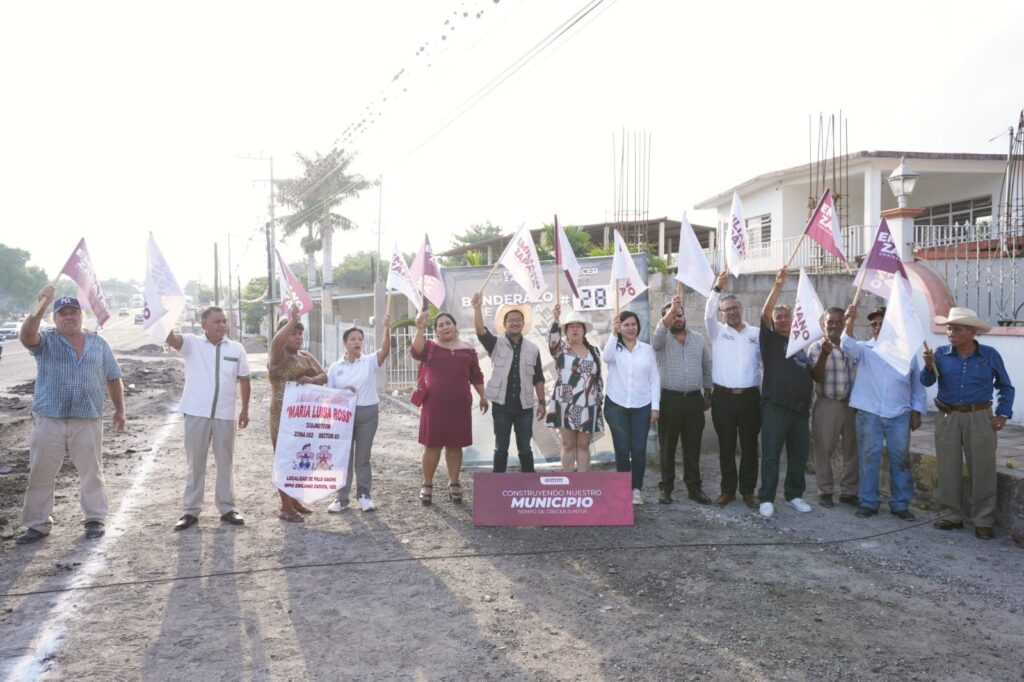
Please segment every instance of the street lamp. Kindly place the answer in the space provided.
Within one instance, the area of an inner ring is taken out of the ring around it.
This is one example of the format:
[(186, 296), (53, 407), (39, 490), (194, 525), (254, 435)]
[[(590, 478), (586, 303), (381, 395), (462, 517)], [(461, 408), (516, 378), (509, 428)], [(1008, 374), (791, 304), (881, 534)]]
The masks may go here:
[(908, 197), (914, 190), (918, 176), (917, 172), (905, 163), (905, 158), (901, 157), (900, 165), (888, 176), (888, 182), (891, 190), (897, 199), (899, 208), (906, 208), (908, 203)]

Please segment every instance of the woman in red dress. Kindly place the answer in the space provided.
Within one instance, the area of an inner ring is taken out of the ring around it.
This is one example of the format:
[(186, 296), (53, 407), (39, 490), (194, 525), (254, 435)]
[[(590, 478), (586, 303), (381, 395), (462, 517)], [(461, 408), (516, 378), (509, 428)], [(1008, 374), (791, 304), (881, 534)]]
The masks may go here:
[(418, 497), (424, 506), (432, 504), (433, 480), (443, 447), (449, 478), (449, 497), (454, 504), (462, 504), (463, 492), (459, 481), (464, 447), (472, 444), (472, 404), (471, 385), (479, 395), (481, 412), (486, 414), (489, 404), (484, 395), (484, 381), (475, 349), (459, 339), (456, 321), (449, 313), (439, 313), (434, 322), (436, 341), (425, 340), (426, 312), (421, 312), (416, 319), (416, 333), (412, 343), (411, 355), (425, 366), (424, 388), (426, 394), (422, 403), (418, 441), (425, 447), (422, 458), (423, 481)]

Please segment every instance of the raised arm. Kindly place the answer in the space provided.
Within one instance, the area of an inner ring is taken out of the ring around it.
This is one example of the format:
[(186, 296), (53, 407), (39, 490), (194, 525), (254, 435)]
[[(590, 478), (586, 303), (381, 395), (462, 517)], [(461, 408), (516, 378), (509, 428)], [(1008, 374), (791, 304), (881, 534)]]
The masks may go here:
[(474, 323), (475, 331), (478, 336), (482, 336), (486, 334), (487, 330), (483, 320), (482, 311), (482, 295), (480, 292), (476, 292), (472, 297), (471, 302), (474, 312)]
[(768, 329), (772, 329), (772, 312), (776, 304), (780, 292), (788, 277), (788, 272), (785, 266), (779, 270), (776, 276), (775, 282), (766, 300), (761, 312), (761, 322), (764, 327)]
[(299, 312), (297, 304), (293, 304), (287, 312), (287, 321), (275, 334), (272, 339), (269, 351), (268, 364), (268, 369), (276, 367), (284, 358), (285, 348), (288, 338), (292, 333), (298, 323), (299, 317)]
[(390, 314), (385, 314), (383, 321), (382, 328), (383, 338), (376, 354), (377, 358), (377, 365), (382, 366), (389, 355), (391, 348), (391, 319)]
[(55, 295), (55, 291), (52, 285), (48, 284), (41, 289), (37, 296), (37, 301), (43, 302), (33, 314), (29, 315), (22, 323), (19, 333), (19, 339), (23, 346), (27, 348), (34, 348), (40, 344), (41, 338), (38, 332), (43, 316), (50, 305)]
[(425, 331), (427, 316), (425, 309), (419, 313), (415, 319), (416, 332), (413, 339), (411, 346), (412, 351), (417, 355), (422, 355), (425, 345)]
[(719, 275), (713, 287), (711, 294), (706, 300), (705, 313), (705, 325), (710, 339), (714, 340), (719, 332), (721, 325), (718, 319), (719, 302), (721, 293), (723, 292), (728, 280), (728, 271), (724, 270)]

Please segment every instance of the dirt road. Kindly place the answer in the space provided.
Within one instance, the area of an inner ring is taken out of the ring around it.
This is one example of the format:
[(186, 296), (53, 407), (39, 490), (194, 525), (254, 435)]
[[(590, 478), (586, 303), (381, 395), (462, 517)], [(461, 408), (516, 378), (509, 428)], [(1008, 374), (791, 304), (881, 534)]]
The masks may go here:
[[(798, 515), (783, 504), (770, 522), (735, 504), (723, 510), (680, 501), (670, 506), (645, 504), (631, 528), (494, 529), (472, 527), (469, 510), (441, 500), (425, 510), (415, 499), (420, 473), (415, 417), (395, 406), (384, 407), (374, 455), (376, 513), (327, 514), (323, 502), (303, 526), (276, 519), (276, 497), (269, 484), (268, 383), (255, 380), (251, 426), (239, 435), (236, 459), (237, 485), (245, 527), (221, 525), (209, 499), (199, 526), (175, 534), (184, 468), (180, 420), (167, 412), (181, 386), (177, 360), (124, 360), (128, 381), (129, 430), (105, 435), (106, 469), (113, 507), (106, 538), (98, 542), (82, 539), (74, 473), (61, 479), (52, 537), (29, 547), (14, 546), (24, 481), (28, 410), (7, 399), (0, 412), (0, 462), (16, 469), (0, 479), (0, 679), (208, 680), (431, 679), (1003, 680), (1022, 679), (1024, 616), (1021, 555), (1004, 537), (984, 544), (965, 532), (943, 533), (930, 528), (929, 513), (916, 510), (921, 523), (914, 526), (885, 514), (860, 521), (849, 507)], [(716, 461), (705, 458), (705, 490), (717, 491)], [(652, 503), (657, 473), (651, 471), (646, 485)]]

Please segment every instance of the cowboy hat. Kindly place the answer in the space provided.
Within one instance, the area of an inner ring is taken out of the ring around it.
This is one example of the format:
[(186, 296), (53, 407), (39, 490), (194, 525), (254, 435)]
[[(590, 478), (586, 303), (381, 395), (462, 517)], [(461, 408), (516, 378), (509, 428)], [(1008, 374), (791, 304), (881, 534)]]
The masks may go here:
[(934, 321), (940, 325), (959, 325), (973, 327), (980, 333), (987, 333), (992, 329), (991, 325), (977, 316), (974, 310), (963, 307), (954, 307), (949, 310), (949, 316), (935, 316)]
[(532, 315), (530, 306), (525, 304), (504, 304), (497, 309), (495, 313), (495, 325), (499, 334), (505, 333), (505, 319), (509, 313), (516, 312), (521, 313), (524, 319), (523, 330), (523, 335), (532, 326)]
[(566, 329), (569, 324), (579, 324), (583, 325), (585, 335), (592, 329), (592, 325), (584, 318), (580, 312), (573, 310), (564, 321), (560, 325), (563, 330)]

